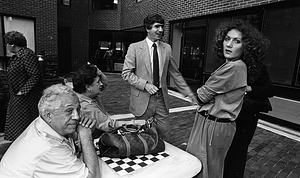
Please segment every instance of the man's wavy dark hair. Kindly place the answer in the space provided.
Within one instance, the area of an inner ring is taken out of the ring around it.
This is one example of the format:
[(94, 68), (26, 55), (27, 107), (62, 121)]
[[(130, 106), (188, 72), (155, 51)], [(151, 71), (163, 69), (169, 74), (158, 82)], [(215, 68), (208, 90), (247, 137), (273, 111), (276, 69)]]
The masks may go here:
[(87, 65), (82, 66), (79, 70), (74, 73), (72, 78), (73, 86), (73, 90), (78, 93), (82, 94), (82, 93), (86, 92), (86, 85), (90, 85), (93, 84), (94, 81), (97, 76), (97, 69), (94, 65), (90, 64), (85, 64)]
[(151, 14), (146, 17), (145, 18), (143, 22), (144, 22), (144, 28), (147, 29), (151, 29), (152, 25), (155, 23), (159, 23), (164, 24), (164, 22), (165, 22), (163, 17), (161, 15), (157, 14)]
[(232, 19), (234, 20), (222, 22), (218, 28), (216, 29), (216, 33), (214, 37), (214, 41), (213, 50), (217, 58), (223, 60), (225, 59), (223, 52), (223, 41), (227, 34), (230, 30), (235, 29), (242, 33), (242, 44), (243, 46), (241, 60), (247, 65), (248, 81), (252, 81), (256, 78), (259, 73), (259, 71), (267, 53), (270, 42), (266, 37), (253, 26), (249, 23), (243, 20), (239, 19)]

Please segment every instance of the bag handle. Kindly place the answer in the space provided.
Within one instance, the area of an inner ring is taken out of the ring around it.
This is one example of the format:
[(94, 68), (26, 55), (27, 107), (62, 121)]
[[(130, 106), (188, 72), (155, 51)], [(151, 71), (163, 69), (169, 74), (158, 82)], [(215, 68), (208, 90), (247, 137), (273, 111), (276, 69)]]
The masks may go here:
[(124, 124), (121, 126), (115, 128), (111, 130), (106, 132), (107, 133), (119, 132), (118, 133), (118, 134), (123, 135), (131, 133), (138, 133), (144, 130), (146, 130), (152, 127), (153, 122), (154, 124), (154, 119), (152, 116), (150, 119), (146, 120), (145, 124), (141, 125), (137, 124)]
[(130, 133), (136, 133), (140, 131), (141, 127), (140, 125), (129, 124), (127, 125), (123, 125), (123, 130), (124, 128), (125, 132)]

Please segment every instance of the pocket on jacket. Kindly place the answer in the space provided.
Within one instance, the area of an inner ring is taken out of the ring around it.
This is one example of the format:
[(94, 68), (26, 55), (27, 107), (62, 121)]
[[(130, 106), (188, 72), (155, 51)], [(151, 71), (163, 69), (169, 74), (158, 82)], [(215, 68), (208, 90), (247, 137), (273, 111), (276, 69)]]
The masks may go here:
[(131, 90), (131, 96), (133, 96), (138, 97), (140, 92), (139, 90)]

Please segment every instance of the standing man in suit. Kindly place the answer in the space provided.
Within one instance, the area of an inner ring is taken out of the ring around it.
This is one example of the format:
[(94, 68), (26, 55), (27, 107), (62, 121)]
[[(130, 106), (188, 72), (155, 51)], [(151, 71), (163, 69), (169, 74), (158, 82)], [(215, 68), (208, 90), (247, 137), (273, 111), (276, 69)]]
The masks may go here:
[(163, 17), (157, 14), (153, 14), (147, 16), (144, 20), (144, 26), (147, 32), (147, 36), (145, 40), (131, 44), (128, 49), (125, 59), (122, 74), (123, 79), (128, 82), (131, 86), (130, 101), (130, 105), (129, 109), (138, 120), (147, 120), (153, 116), (154, 120), (158, 127), (159, 133), (164, 140), (169, 141), (170, 137), (170, 125), (167, 117), (169, 113), (169, 104), (167, 86), (167, 75), (172, 77), (179, 92), (191, 99), (194, 104), (196, 103), (196, 99), (193, 93), (178, 70), (176, 63), (171, 53), (171, 49), (170, 45), (160, 41), (163, 35), (164, 29), (164, 21)]

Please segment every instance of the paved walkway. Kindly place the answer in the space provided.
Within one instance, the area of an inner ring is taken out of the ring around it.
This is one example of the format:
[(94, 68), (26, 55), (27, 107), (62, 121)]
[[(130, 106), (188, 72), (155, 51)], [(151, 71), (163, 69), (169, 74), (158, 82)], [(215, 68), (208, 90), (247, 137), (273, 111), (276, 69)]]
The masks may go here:
[[(300, 178), (300, 133), (295, 132), (285, 128), (274, 125), (264, 121), (260, 120), (253, 139), (248, 150), (248, 157), (244, 178)], [(170, 102), (171, 106), (170, 112), (170, 116), (172, 128), (171, 135), (171, 144), (172, 144), (184, 150), (193, 124), (195, 112), (194, 106), (190, 106), (189, 102), (175, 97), (176, 93), (171, 92)], [(103, 102), (108, 112), (116, 117), (130, 117), (131, 115), (128, 110), (129, 102), (129, 85), (121, 79), (120, 74), (107, 74), (110, 82), (109, 85), (103, 94)]]
[[(248, 149), (248, 159), (244, 178), (300, 178), (300, 134), (291, 130), (268, 123), (260, 120), (254, 137)], [(181, 149), (185, 150), (188, 139), (193, 123), (195, 112), (195, 106), (191, 106), (189, 102), (181, 98), (174, 92), (170, 91), (171, 96), (170, 101), (171, 106), (170, 115), (172, 129), (171, 134), (171, 143)], [(130, 86), (126, 82), (122, 80), (120, 74), (107, 74), (109, 81), (109, 85), (106, 90), (102, 93), (102, 97), (105, 108), (114, 118), (123, 117), (133, 117), (128, 110), (129, 102), (129, 96)]]

